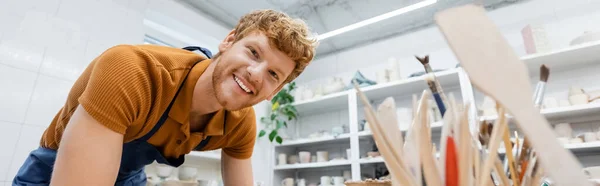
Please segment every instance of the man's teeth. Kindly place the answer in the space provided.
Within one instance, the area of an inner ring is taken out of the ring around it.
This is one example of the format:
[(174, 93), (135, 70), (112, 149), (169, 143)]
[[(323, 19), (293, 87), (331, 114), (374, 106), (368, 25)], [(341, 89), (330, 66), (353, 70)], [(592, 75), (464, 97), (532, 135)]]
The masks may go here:
[(250, 93), (251, 91), (248, 87), (243, 84), (243, 82), (239, 79), (240, 78), (234, 77), (235, 80), (238, 84), (245, 92)]

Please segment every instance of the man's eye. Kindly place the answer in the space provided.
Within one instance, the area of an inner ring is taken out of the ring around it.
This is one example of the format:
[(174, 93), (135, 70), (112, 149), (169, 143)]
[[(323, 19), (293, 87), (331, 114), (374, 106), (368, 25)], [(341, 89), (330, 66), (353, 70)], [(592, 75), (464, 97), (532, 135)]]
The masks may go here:
[(258, 59), (259, 57), (259, 55), (255, 49), (251, 48), (250, 49), (250, 50), (253, 56)]
[(276, 72), (275, 72), (271, 70), (269, 70), (270, 75), (276, 79), (279, 80), (279, 78)]

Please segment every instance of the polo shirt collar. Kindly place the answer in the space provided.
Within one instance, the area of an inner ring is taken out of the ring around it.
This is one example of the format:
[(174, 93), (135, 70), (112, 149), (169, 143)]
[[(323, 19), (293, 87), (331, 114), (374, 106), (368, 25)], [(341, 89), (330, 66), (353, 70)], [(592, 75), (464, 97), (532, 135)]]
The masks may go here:
[[(169, 117), (182, 124), (181, 129), (188, 138), (190, 133), (189, 124), (189, 116), (191, 105), (193, 93), (196, 83), (200, 77), (208, 67), (212, 61), (209, 59), (207, 59), (197, 63), (190, 71), (188, 76), (183, 85), (181, 92), (177, 96), (169, 114)], [(203, 132), (205, 136), (218, 136), (224, 134), (225, 109), (221, 109), (215, 113), (206, 126)]]

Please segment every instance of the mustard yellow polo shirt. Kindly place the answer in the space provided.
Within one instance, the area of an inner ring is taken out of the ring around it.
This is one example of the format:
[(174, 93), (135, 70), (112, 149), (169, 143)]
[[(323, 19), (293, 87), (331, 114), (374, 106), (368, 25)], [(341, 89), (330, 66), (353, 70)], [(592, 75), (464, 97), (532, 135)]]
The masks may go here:
[(92, 61), (75, 83), (70, 91), (66, 103), (56, 115), (50, 125), (45, 131), (40, 143), (42, 147), (57, 149), (62, 135), (75, 109), (80, 105), (96, 120), (113, 131), (124, 134), (124, 144), (141, 137), (151, 130), (174, 97), (185, 76), (189, 74), (169, 113), (169, 117), (160, 129), (147, 141), (160, 150), (165, 157), (175, 158), (188, 153), (193, 149), (207, 136), (211, 136), (210, 142), (201, 150), (212, 150), (222, 148), (224, 152), (233, 157), (243, 159), (251, 157), (256, 137), (256, 123), (254, 109), (250, 107), (237, 111), (219, 110), (203, 128), (202, 132), (190, 132), (189, 119), (190, 106), (194, 87), (199, 78), (211, 61), (198, 54), (182, 49), (151, 45), (119, 45), (109, 49)]

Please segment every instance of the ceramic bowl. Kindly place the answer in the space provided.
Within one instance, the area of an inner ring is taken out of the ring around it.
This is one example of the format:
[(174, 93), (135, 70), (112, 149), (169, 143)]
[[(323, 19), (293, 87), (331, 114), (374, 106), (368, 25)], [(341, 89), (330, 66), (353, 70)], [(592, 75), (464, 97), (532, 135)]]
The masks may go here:
[(379, 152), (375, 152), (371, 151), (372, 152), (367, 152), (367, 156), (370, 157), (376, 157), (380, 156), (380, 153)]
[(577, 95), (573, 95), (569, 96), (569, 101), (571, 105), (578, 105), (587, 104), (589, 102), (589, 98), (587, 94), (575, 94)]
[(159, 164), (157, 167), (157, 176), (161, 177), (162, 178), (166, 178), (170, 176), (172, 172), (173, 168), (173, 167), (166, 165)]
[(600, 40), (600, 31), (596, 31), (594, 32), (590, 31), (586, 31), (580, 36), (571, 41), (570, 45), (572, 46), (574, 45), (583, 44), (583, 43), (595, 41)]
[(196, 175), (198, 171), (198, 169), (194, 167), (186, 166), (181, 166), (180, 168), (179, 166), (178, 176), (179, 180), (196, 180)]

